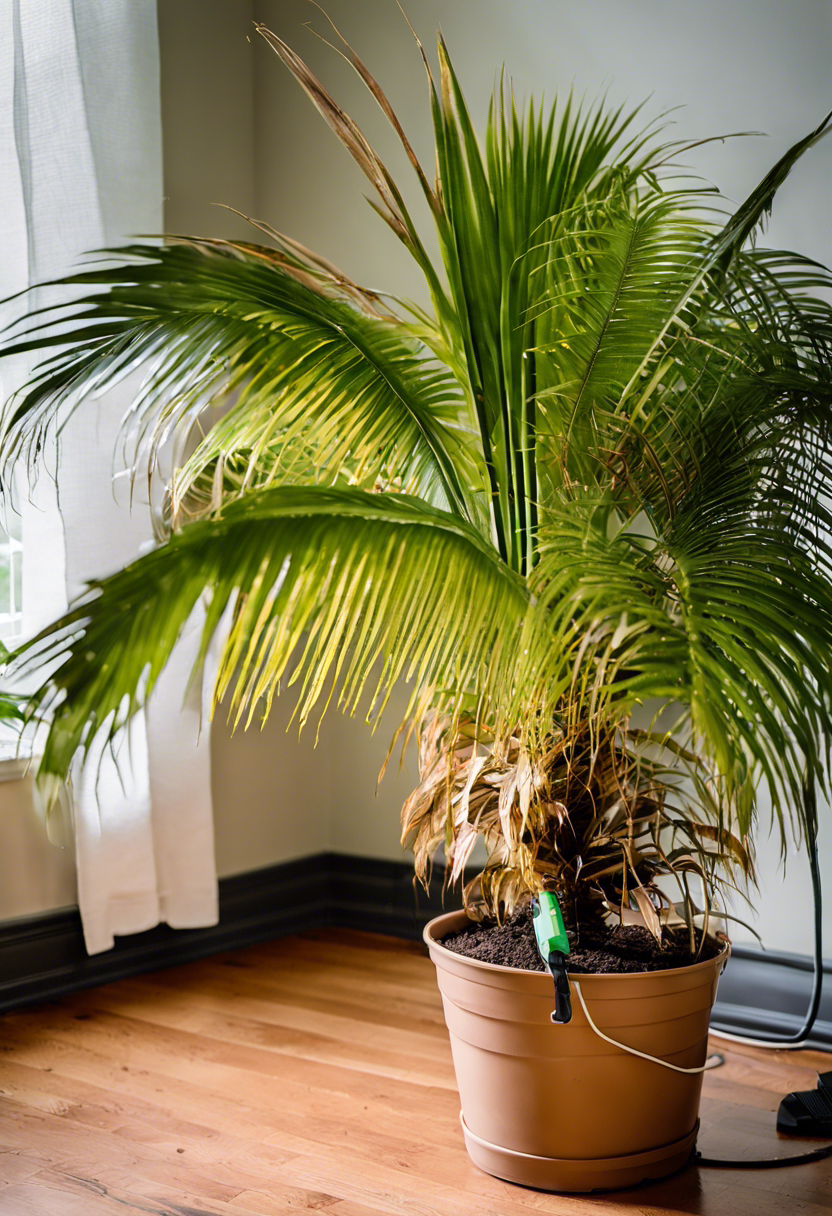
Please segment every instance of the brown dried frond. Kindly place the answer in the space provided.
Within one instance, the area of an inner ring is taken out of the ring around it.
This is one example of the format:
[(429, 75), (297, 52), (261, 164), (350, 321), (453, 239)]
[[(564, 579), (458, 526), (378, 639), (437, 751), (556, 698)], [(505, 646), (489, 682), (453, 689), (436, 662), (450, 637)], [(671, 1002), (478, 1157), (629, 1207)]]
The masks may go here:
[(410, 231), (403, 211), (401, 199), (390, 174), (357, 125), (336, 102), (303, 60), (279, 37), (262, 24), (255, 23), (255, 28), (288, 68), (329, 126), (373, 185), (383, 203), (379, 212), (396, 234), (405, 241), (409, 241)]
[(314, 0), (309, 1), (321, 12), (347, 51), (343, 57), (353, 66), (395, 131), (416, 174), (432, 210), (438, 215), (442, 210), (440, 202), (430, 185), (413, 148), (388, 98), (377, 81), (335, 24), (329, 14)]
[[(654, 737), (623, 724), (599, 734), (586, 724), (556, 723), (531, 746), (521, 732), (495, 739), (469, 719), (455, 722), (434, 712), (422, 721), (419, 738), (420, 784), (407, 800), (402, 813), (403, 842), (413, 849), (417, 877), (427, 886), (435, 852), (444, 844), (448, 885), (462, 880), (478, 839), (484, 841), (487, 857), (484, 868), (464, 885), (465, 904), (473, 915), (506, 916), (525, 897), (547, 887), (557, 892), (568, 924), (576, 927), (613, 915), (645, 925), (659, 938), (664, 925), (707, 915), (720, 866), (751, 876), (753, 863), (745, 845), (722, 825), (707, 820), (701, 807), (688, 797), (679, 778), (679, 754), (673, 767), (665, 765)], [(706, 898), (701, 909), (690, 899), (688, 880), (692, 874), (701, 881)], [(658, 883), (663, 877), (675, 880), (682, 896), (678, 906)]]

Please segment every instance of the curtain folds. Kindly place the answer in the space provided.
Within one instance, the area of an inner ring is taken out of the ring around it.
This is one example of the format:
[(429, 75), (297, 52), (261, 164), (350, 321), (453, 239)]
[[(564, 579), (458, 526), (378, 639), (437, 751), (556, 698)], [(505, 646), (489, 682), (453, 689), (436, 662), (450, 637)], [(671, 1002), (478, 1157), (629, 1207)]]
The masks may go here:
[[(3, 296), (70, 271), (85, 253), (163, 230), (159, 58), (155, 0), (0, 0), (0, 192), (0, 292)], [(218, 916), (210, 780), (209, 726), (200, 686), (182, 703), (199, 640), (200, 612), (195, 612), (148, 704), (123, 734), (114, 752), (96, 756), (73, 779), (73, 812), (80, 909), (89, 953), (112, 948), (115, 935), (143, 931), (164, 920), (176, 929), (214, 924)], [(129, 477), (116, 475), (120, 424), (135, 383), (125, 382), (101, 398), (85, 402), (63, 428), (51, 454), (58, 476), (42, 473), (22, 498), (24, 632), (31, 632), (59, 612), (81, 592), (87, 580), (113, 572), (152, 543), (150, 504), (130, 500)], [(25, 374), (26, 368), (0, 366), (4, 399)], [(212, 673), (206, 669), (204, 683), (210, 689)]]

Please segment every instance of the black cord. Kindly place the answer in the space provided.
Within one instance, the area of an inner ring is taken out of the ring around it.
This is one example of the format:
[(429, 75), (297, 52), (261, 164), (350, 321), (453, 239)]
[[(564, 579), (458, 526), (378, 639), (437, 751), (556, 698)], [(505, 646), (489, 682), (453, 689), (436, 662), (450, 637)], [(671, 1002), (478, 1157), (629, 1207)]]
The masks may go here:
[[(814, 899), (814, 971), (812, 995), (809, 1008), (803, 1024), (799, 1030), (789, 1035), (755, 1035), (747, 1037), (758, 1039), (762, 1042), (787, 1045), (802, 1042), (809, 1034), (817, 1017), (821, 996), (823, 977), (822, 902), (822, 888), (817, 843), (817, 824), (814, 791), (807, 786), (804, 792), (808, 823), (807, 833), (809, 848), (809, 860)], [(824, 1160), (832, 1157), (832, 1143), (804, 1153), (780, 1158), (770, 1158), (755, 1160), (735, 1160), (707, 1158), (695, 1149), (690, 1162), (706, 1168), (741, 1169), (772, 1169)], [(715, 1025), (715, 1029), (723, 1029), (732, 1034), (732, 1028)]]
[(738, 1169), (766, 1169), (777, 1168), (823, 1160), (832, 1157), (832, 1143), (802, 1154), (780, 1158), (770, 1158), (759, 1160), (728, 1160), (707, 1158), (702, 1156), (697, 1149), (692, 1156), (691, 1163), (702, 1167), (713, 1168)]
[[(812, 995), (807, 1015), (802, 1025), (796, 1032), (786, 1035), (758, 1033), (742, 1037), (758, 1040), (762, 1043), (780, 1044), (787, 1046), (802, 1042), (809, 1034), (816, 1020), (820, 1005), (823, 981), (822, 893), (820, 869), (817, 845), (817, 834), (816, 821), (812, 813), (807, 831), (809, 850), (809, 860), (814, 899), (814, 969)], [(713, 1029), (731, 1034), (738, 1033), (736, 1028), (713, 1022)], [(814, 808), (814, 797), (807, 792), (806, 797), (809, 808)]]

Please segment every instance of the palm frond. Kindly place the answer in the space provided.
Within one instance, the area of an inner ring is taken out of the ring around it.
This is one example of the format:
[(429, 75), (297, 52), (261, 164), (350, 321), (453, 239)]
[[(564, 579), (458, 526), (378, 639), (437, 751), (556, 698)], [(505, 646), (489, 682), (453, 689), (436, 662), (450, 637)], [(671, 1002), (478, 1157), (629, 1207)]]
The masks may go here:
[(771, 212), (775, 195), (787, 178), (797, 161), (825, 135), (829, 133), (832, 116), (831, 111), (816, 128), (796, 143), (782, 156), (730, 218), (714, 245), (718, 252), (718, 269), (724, 274), (736, 256), (741, 252), (750, 236)]
[(748, 832), (755, 787), (765, 777), (777, 816), (802, 826), (802, 788), (807, 776), (823, 783), (832, 729), (828, 666), (832, 645), (832, 587), (798, 542), (755, 506), (755, 499), (742, 491), (733, 497), (734, 469), (716, 470), (684, 500), (664, 533), (656, 535), (646, 514), (623, 520), (610, 496), (570, 494), (558, 512), (541, 520), (541, 558), (532, 584), (537, 600), (558, 622), (560, 646), (571, 643), (576, 654), (571, 699), (576, 717), (625, 718), (636, 705), (652, 702), (676, 707), (677, 738), (690, 728), (691, 744), (710, 757), (721, 777), (742, 833)]
[[(536, 455), (538, 390), (536, 312), (548, 284), (535, 274), (547, 260), (541, 230), (588, 199), (606, 197), (614, 180), (617, 190), (633, 191), (644, 173), (654, 135), (650, 128), (627, 138), (641, 108), (608, 112), (601, 106), (585, 112), (569, 97), (559, 115), (556, 104), (544, 123), (542, 109), (519, 116), (508, 88), (502, 86), (492, 104), (483, 153), (446, 45), (439, 37), (440, 89), (430, 84), (443, 213), (435, 220), (454, 309), (453, 324), (446, 327), (448, 344), (462, 351), (477, 410), (482, 448), (490, 478), (496, 542), (508, 561), (523, 573), (533, 564), (535, 531), (540, 490)], [(616, 173), (610, 174), (607, 160), (615, 148), (620, 158)]]
[(540, 413), (538, 437), (549, 478), (559, 485), (559, 466), (568, 480), (595, 481), (605, 474), (605, 456), (615, 442), (609, 424), (643, 410), (644, 377), (638, 375), (649, 358), (657, 368), (686, 321), (684, 312), (674, 315), (675, 304), (700, 271), (705, 247), (705, 226), (690, 215), (690, 200), (654, 194), (630, 201), (618, 191), (610, 198), (578, 210), (566, 224), (555, 221), (540, 274), (547, 280), (533, 314), (537, 324), (538, 405)]
[[(384, 92), (346, 42), (347, 55), (402, 142), (430, 206), (436, 228), (447, 288), (427, 255), (424, 244), (386, 167), (357, 126), (293, 50), (263, 27), (258, 28), (376, 188), (382, 216), (415, 257), (427, 279), (450, 366), (464, 369), (478, 423), (495, 544), (512, 567), (522, 572), (532, 564), (539, 488), (534, 450), (536, 430), (535, 328), (526, 315), (535, 298), (531, 275), (539, 227), (589, 197), (607, 195), (614, 181), (617, 188), (632, 191), (648, 175), (660, 149), (653, 123), (638, 131), (635, 124), (642, 107), (607, 109), (601, 104), (586, 111), (569, 96), (560, 113), (555, 105), (547, 119), (532, 105), (521, 119), (506, 86), (501, 88), (491, 109), (484, 150), (480, 147), (446, 43), (439, 37), (439, 82), (434, 81), (425, 56), (437, 154), (438, 188), (432, 189)], [(614, 149), (619, 157), (613, 171), (608, 162)]]
[(577, 931), (627, 907), (632, 893), (649, 916), (650, 894), (667, 905), (668, 897), (655, 882), (659, 875), (674, 875), (681, 899), (686, 898), (685, 877), (693, 868), (705, 879), (708, 907), (719, 874), (753, 878), (753, 860), (743, 842), (722, 824), (719, 804), (707, 796), (692, 800), (684, 788), (707, 780), (707, 770), (695, 754), (686, 752), (665, 735), (626, 728), (595, 738), (587, 722), (578, 731), (555, 723), (544, 749), (528, 751), (520, 734), (495, 740), (469, 719), (455, 723), (433, 712), (422, 723), (419, 754), (420, 783), (402, 810), (403, 842), (413, 849), (417, 877), (428, 887), (433, 854), (444, 843), (449, 885), (462, 878), (476, 842), (483, 839), (488, 855), (484, 870), (465, 887), (466, 906), (474, 916), (504, 914), (527, 890), (556, 889), (568, 923)]
[(251, 722), (259, 703), (265, 716), (295, 657), (287, 683), (298, 686), (297, 716), (302, 725), (319, 701), (330, 702), (337, 681), (339, 705), (354, 713), (367, 686), (376, 685), (367, 716), (381, 713), (391, 686), (400, 678), (412, 681), (414, 706), (431, 687), (440, 701), (464, 687), (475, 700), (500, 696), (529, 605), (527, 589), (475, 530), (459, 518), (406, 496), (314, 487), (274, 487), (231, 502), (220, 518), (194, 523), (161, 547), (109, 578), (93, 584), (84, 600), (18, 652), (16, 664), (50, 672), (30, 701), (30, 712), (49, 711), (52, 725), (43, 752), (42, 770), (63, 774), (76, 751), (84, 752), (101, 728), (111, 738), (149, 694), (195, 604), (206, 590), (211, 594), (203, 640), (203, 652), (232, 600), (236, 602), (233, 624), (225, 642), (217, 680), (217, 700), (229, 693), (232, 718)]
[(467, 517), (465, 442), (459, 428), (465, 417), (460, 384), (397, 326), (363, 314), (274, 251), (195, 241), (166, 247), (134, 246), (117, 252), (122, 264), (67, 277), (63, 285), (93, 291), (26, 319), (24, 333), (7, 341), (3, 354), (46, 353), (31, 382), (7, 411), (4, 451), (6, 463), (38, 449), (38, 441), (63, 404), (104, 389), (139, 365), (148, 371), (125, 424), (133, 428), (137, 449), (149, 437), (151, 466), (157, 449), (174, 428), (197, 418), (210, 400), (237, 399), (234, 406), (179, 476), (179, 495), (206, 463), (244, 449), (258, 451), (271, 444), (277, 477), (299, 438), (314, 444), (316, 472), (321, 479), (350, 460), (356, 481), (372, 483), (379, 474), (437, 498), (455, 512)]

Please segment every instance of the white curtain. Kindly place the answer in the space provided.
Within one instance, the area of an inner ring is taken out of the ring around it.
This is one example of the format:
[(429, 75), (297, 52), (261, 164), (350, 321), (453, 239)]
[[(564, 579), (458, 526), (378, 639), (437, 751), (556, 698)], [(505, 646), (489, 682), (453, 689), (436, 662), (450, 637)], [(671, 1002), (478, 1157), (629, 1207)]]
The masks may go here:
[[(71, 271), (83, 253), (163, 230), (159, 55), (155, 0), (0, 0), (0, 207), (0, 296)], [(163, 920), (176, 929), (215, 924), (218, 917), (210, 780), (209, 726), (199, 685), (182, 703), (198, 644), (201, 613), (195, 612), (147, 706), (118, 741), (113, 758), (99, 746), (74, 778), (73, 813), (80, 909), (89, 953), (112, 948), (115, 935), (144, 931)], [(110, 574), (152, 543), (150, 505), (129, 500), (129, 477), (114, 475), (121, 419), (136, 383), (125, 382), (102, 398), (82, 403), (43, 462), (57, 476), (41, 475), (22, 499), (24, 633), (29, 633), (51, 619), (79, 594), (88, 579)], [(2, 383), (4, 398), (26, 369), (6, 368)], [(206, 690), (213, 672), (205, 671)]]

